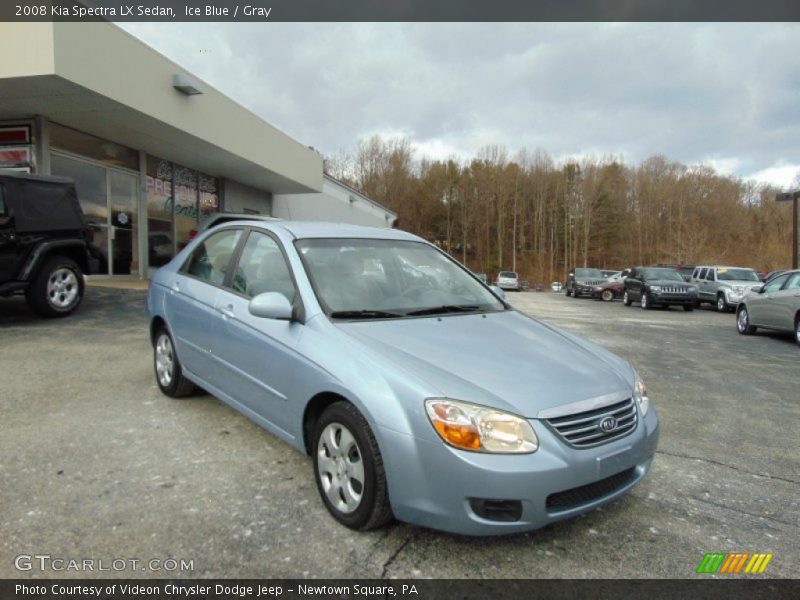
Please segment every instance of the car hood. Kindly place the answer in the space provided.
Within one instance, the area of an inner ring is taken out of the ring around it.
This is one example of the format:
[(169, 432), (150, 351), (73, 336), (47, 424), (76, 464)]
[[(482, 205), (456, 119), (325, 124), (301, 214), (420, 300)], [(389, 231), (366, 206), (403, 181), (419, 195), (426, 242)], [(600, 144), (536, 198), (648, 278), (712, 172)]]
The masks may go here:
[(682, 286), (686, 287), (694, 284), (687, 282), (684, 280), (679, 281), (675, 280), (647, 280), (647, 285), (670, 286)]
[(544, 409), (612, 393), (631, 393), (633, 373), (625, 361), (599, 347), (511, 310), (498, 313), (448, 316), (427, 318), (337, 323), (339, 330), (382, 357), (394, 368), (401, 369), (433, 387), (439, 395), (492, 406), (534, 419)]

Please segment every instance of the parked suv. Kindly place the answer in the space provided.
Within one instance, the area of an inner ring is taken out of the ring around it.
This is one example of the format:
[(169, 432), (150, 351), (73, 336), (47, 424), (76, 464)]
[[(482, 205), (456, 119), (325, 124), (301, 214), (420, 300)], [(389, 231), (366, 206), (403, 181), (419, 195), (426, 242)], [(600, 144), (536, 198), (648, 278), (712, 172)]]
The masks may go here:
[(566, 282), (566, 288), (565, 292), (568, 297), (572, 295), (576, 298), (584, 295), (594, 297), (597, 293), (599, 286), (605, 284), (607, 280), (599, 269), (593, 268), (576, 268), (569, 271)]
[(697, 300), (697, 287), (684, 281), (679, 272), (672, 268), (640, 267), (633, 268), (624, 283), (623, 301), (625, 306), (631, 306), (633, 301), (640, 302), (642, 309), (648, 309), (659, 306), (681, 305), (686, 312), (694, 310)]
[(501, 271), (498, 275), (495, 285), (503, 290), (516, 291), (520, 291), (522, 288), (518, 273), (511, 271)]
[(733, 311), (745, 295), (752, 290), (757, 290), (761, 288), (761, 280), (754, 269), (715, 265), (696, 266), (690, 281), (698, 286), (698, 302), (714, 304), (719, 312)]
[(91, 274), (91, 266), (97, 264), (97, 259), (90, 257), (90, 234), (80, 207), (72, 180), (66, 178), (11, 174), (0, 174), (0, 296), (4, 297), (24, 293), (30, 308), (43, 317), (60, 317), (71, 313), (81, 302), (84, 291), (84, 274)]

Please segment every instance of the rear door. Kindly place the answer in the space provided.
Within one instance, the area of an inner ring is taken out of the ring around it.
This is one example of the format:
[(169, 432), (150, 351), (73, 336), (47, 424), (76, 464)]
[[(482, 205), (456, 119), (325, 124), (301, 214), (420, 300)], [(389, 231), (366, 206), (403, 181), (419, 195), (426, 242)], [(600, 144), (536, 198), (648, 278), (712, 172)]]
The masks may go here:
[(211, 385), (218, 386), (224, 373), (219, 367), (218, 361), (213, 360), (218, 332), (216, 301), (235, 251), (243, 235), (241, 228), (223, 230), (209, 236), (200, 242), (169, 284), (170, 291), (165, 303), (167, 318), (183, 367)]
[(716, 293), (715, 272), (715, 268), (708, 268), (705, 276), (701, 282), (701, 291), (702, 299), (707, 301), (714, 302), (716, 301)]

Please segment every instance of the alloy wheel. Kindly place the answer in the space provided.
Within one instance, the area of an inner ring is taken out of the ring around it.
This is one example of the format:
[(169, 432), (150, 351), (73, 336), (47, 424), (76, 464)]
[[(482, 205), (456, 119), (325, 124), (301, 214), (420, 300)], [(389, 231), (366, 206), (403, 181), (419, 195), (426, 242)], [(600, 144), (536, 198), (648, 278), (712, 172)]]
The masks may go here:
[(346, 514), (352, 513), (360, 506), (364, 491), (365, 471), (362, 453), (352, 432), (341, 423), (333, 422), (325, 427), (320, 436), (317, 449), (317, 462), (320, 481), (324, 492), (331, 505), (337, 510)]
[(165, 333), (161, 333), (158, 338), (156, 343), (155, 354), (156, 369), (158, 380), (162, 387), (166, 388), (170, 386), (174, 375), (174, 353), (170, 337)]
[(53, 306), (59, 309), (64, 309), (72, 305), (78, 297), (79, 291), (79, 282), (75, 273), (69, 268), (62, 267), (52, 272), (48, 278), (46, 291), (49, 303)]
[(737, 319), (737, 326), (739, 333), (745, 333), (748, 331), (749, 319), (748, 313), (746, 308), (742, 308), (739, 312)]

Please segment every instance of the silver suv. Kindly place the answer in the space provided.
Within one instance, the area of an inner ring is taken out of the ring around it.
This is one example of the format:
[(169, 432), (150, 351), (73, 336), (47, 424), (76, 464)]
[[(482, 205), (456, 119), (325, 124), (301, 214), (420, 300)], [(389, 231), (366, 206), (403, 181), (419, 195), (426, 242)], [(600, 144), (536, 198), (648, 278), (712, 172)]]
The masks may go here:
[(753, 290), (758, 290), (761, 286), (761, 280), (753, 269), (747, 268), (716, 265), (695, 266), (690, 280), (698, 286), (698, 304), (705, 302), (715, 305), (719, 312), (733, 311), (746, 294)]

